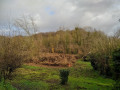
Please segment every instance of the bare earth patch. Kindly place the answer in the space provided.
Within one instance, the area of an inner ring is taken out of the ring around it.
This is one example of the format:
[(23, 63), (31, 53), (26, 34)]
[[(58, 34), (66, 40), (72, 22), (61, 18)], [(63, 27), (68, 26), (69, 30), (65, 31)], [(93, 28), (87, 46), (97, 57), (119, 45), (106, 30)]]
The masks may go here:
[(46, 67), (50, 67), (55, 68), (60, 67), (58, 68), (62, 67), (60, 68), (65, 67), (70, 67), (75, 63), (77, 59), (76, 60), (76, 55), (66, 54), (51, 53), (44, 53), (39, 56), (40, 57), (33, 58), (31, 62), (26, 62), (27, 65), (37, 66)]

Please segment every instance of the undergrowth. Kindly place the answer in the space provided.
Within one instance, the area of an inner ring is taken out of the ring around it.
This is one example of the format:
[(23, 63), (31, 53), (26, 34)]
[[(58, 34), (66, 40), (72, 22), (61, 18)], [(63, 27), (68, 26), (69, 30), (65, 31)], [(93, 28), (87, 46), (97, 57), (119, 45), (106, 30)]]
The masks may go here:
[(66, 85), (60, 85), (60, 83), (59, 72), (60, 68), (38, 67), (34, 66), (24, 65), (20, 68), (15, 71), (15, 73), (13, 73), (14, 77), (10, 82), (9, 80), (7, 81), (12, 83), (11, 84), (19, 90), (27, 90), (25, 89), (34, 90), (68, 90), (78, 90), (82, 89), (93, 90), (112, 90), (114, 82), (112, 79), (106, 78), (104, 76), (100, 76), (99, 73), (93, 70), (89, 62), (84, 62), (80, 60), (78, 60), (74, 66), (67, 69), (70, 70), (70, 76), (69, 74), (68, 84)]

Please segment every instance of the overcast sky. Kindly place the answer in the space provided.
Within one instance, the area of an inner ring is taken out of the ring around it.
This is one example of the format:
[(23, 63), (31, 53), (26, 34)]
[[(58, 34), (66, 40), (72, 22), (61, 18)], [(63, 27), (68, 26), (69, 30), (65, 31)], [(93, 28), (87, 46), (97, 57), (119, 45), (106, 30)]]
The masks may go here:
[(27, 15), (26, 16), (30, 15), (34, 18), (35, 22), (40, 29), (39, 30), (43, 32), (44, 31), (52, 31), (56, 30), (60, 27), (71, 28), (77, 26), (83, 27), (90, 26), (99, 30), (101, 30), (107, 33), (108, 34), (110, 34), (120, 28), (120, 22), (118, 21), (120, 17), (120, 0), (0, 0), (0, 23), (1, 25), (7, 23), (7, 22), (10, 18), (12, 22), (14, 19), (19, 18), (23, 15)]

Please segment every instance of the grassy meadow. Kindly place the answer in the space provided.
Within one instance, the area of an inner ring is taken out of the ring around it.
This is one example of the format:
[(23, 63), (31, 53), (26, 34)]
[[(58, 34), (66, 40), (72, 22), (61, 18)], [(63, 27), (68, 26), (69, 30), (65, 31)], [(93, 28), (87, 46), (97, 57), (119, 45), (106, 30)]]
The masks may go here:
[[(11, 88), (11, 90), (112, 90), (113, 86), (113, 85), (115, 82), (111, 79), (105, 78), (104, 76), (100, 76), (98, 72), (93, 70), (90, 63), (88, 62), (84, 62), (80, 60), (78, 60), (72, 67), (68, 68), (66, 68), (70, 70), (70, 73), (68, 83), (67, 85), (60, 85), (60, 83), (59, 70), (64, 68), (58, 68), (40, 67), (27, 65), (23, 65), (21, 68), (16, 69), (16, 71), (14, 72), (12, 77), (11, 80), (9, 80), (5, 81), (10, 83), (14, 88)], [(11, 87), (8, 85), (6, 86), (3, 86), (5, 90), (6, 90), (7, 86), (8, 86)]]

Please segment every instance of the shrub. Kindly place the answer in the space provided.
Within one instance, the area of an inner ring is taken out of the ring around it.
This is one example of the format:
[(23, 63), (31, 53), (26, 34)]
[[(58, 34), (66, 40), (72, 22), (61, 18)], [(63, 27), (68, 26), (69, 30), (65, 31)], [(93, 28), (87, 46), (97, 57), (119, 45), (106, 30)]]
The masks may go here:
[(120, 79), (120, 49), (116, 50), (113, 52), (113, 64), (114, 74), (115, 80), (116, 80)]
[(69, 70), (65, 69), (61, 70), (60, 71), (61, 84), (64, 85), (67, 83), (69, 74)]
[(98, 70), (98, 65), (97, 61), (95, 57), (95, 54), (89, 54), (89, 60), (91, 64), (91, 66), (92, 66), (94, 70)]
[(106, 77), (111, 77), (112, 76), (111, 63), (111, 58), (103, 54), (98, 54), (92, 53), (94, 54), (90, 54), (89, 57), (90, 57), (89, 60), (91, 63), (91, 67), (92, 65), (93, 69), (99, 71), (100, 74), (103, 75), (108, 76)]
[(114, 79), (116, 82), (115, 86), (115, 90), (119, 90), (120, 88), (120, 49), (114, 51), (112, 57), (113, 55), (113, 67), (114, 75)]
[[(0, 77), (4, 77), (4, 79), (6, 79), (10, 77), (12, 72), (17, 68), (21, 66), (22, 62), (22, 56), (23, 58), (22, 51), (22, 45), (20, 39), (11, 38), (3, 37), (3, 38), (0, 43), (0, 50), (1, 48), (0, 55)], [(19, 39), (19, 43), (18, 41)]]

